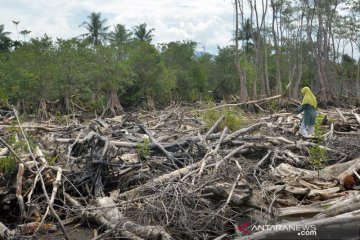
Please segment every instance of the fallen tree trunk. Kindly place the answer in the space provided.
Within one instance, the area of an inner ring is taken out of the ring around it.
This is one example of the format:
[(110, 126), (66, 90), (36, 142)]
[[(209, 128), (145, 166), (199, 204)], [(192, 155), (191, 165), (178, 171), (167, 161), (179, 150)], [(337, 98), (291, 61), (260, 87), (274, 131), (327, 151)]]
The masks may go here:
[(277, 231), (270, 229), (263, 230), (258, 232), (255, 232), (249, 235), (235, 238), (237, 240), (276, 239), (276, 240), (281, 239), (357, 239), (359, 236), (359, 232), (360, 210), (359, 210), (328, 218), (322, 219), (311, 219), (300, 221), (293, 222), (289, 222), (277, 225), (276, 229), (281, 229), (281, 231)]
[(178, 164), (180, 166), (184, 166), (184, 163), (175, 158), (172, 154), (165, 149), (152, 135), (143, 125), (139, 125), (139, 127), (142, 131), (148, 135), (151, 141), (156, 147), (157, 149), (161, 151), (172, 164), (177, 168)]
[[(95, 210), (88, 210), (84, 207), (76, 200), (69, 195), (65, 193), (64, 195), (66, 200), (74, 207), (76, 207), (76, 209), (84, 218), (89, 219), (95, 220), (100, 226), (103, 226), (107, 229), (113, 229), (121, 233), (125, 237), (132, 239), (156, 239), (171, 240), (172, 238), (162, 227), (158, 226), (142, 226), (131, 221), (127, 219), (121, 213), (115, 206), (115, 203), (110, 197), (98, 198), (95, 200)], [(100, 209), (98, 210), (96, 208)]]

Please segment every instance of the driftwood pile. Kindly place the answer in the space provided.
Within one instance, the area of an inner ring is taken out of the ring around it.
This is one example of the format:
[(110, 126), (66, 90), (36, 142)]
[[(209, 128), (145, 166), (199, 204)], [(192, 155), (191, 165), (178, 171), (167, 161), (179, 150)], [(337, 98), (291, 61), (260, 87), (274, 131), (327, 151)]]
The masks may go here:
[[(317, 224), (321, 226), (336, 226), (341, 229), (345, 223), (351, 228), (353, 223), (360, 220), (360, 158), (360, 123), (359, 110), (346, 111), (338, 109), (321, 111), (326, 116), (321, 127), (324, 132), (321, 143), (314, 137), (303, 138), (296, 133), (302, 117), (283, 111), (258, 115), (244, 114), (250, 123), (233, 132), (226, 128), (219, 130), (219, 124), (225, 120), (221, 117), (207, 130), (195, 111), (179, 106), (172, 106), (162, 111), (129, 113), (117, 117), (85, 121), (69, 116), (62, 118), (63, 124), (55, 123), (59, 120), (51, 119), (40, 123), (21, 121), (15, 111), (2, 111), (0, 119), (0, 160), (1, 164), (0, 187), (0, 237), (7, 239), (46, 236), (46, 238), (57, 235), (67, 239), (73, 238), (68, 226), (85, 226), (94, 230), (93, 234), (83, 239), (110, 239), (116, 237), (131, 239), (229, 239), (236, 237), (243, 239), (256, 239), (272, 237), (279, 240), (284, 232), (265, 230), (249, 234), (238, 229), (245, 219), (251, 219), (251, 224), (278, 224), (287, 221), (299, 221), (303, 224)], [(309, 161), (309, 150), (313, 145), (326, 150), (328, 159), (326, 167), (317, 171)], [(12, 159), (16, 165), (10, 165)]]

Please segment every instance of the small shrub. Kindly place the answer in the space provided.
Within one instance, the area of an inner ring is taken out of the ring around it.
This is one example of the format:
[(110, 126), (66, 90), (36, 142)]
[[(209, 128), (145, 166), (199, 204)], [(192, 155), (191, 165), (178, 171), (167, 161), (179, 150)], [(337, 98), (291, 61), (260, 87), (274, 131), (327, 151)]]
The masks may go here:
[(150, 154), (150, 146), (149, 148), (150, 140), (146, 138), (143, 141), (143, 143), (137, 146), (136, 150), (138, 155), (139, 155), (140, 159), (145, 160)]
[(8, 156), (4, 158), (0, 158), (0, 172), (1, 172), (6, 175), (10, 175), (14, 173), (16, 170), (16, 162), (14, 158), (10, 156)]
[(231, 108), (225, 108), (221, 109), (209, 110), (202, 114), (202, 116), (201, 116), (205, 122), (205, 127), (206, 129), (210, 129), (219, 118), (223, 115), (225, 116), (225, 117), (224, 121), (220, 124), (218, 131), (220, 131), (227, 127), (232, 131), (235, 131), (243, 127), (246, 123), (243, 112), (239, 109)]
[(320, 128), (322, 120), (325, 117), (321, 114), (318, 114), (315, 122), (314, 131), (314, 135), (316, 142), (316, 144), (309, 149), (309, 161), (315, 169), (319, 170), (325, 166), (327, 161), (328, 156), (327, 155), (327, 150), (320, 146), (324, 143), (324, 139), (323, 137), (324, 131)]
[(100, 99), (92, 100), (89, 102), (89, 106), (90, 110), (102, 110), (104, 105), (105, 105), (104, 100), (102, 98), (98, 98)]
[(322, 141), (324, 140), (322, 135), (325, 133), (323, 129), (321, 128), (321, 124), (325, 116), (326, 115), (324, 115), (320, 113), (318, 113), (315, 121), (314, 132), (314, 136), (318, 141)]

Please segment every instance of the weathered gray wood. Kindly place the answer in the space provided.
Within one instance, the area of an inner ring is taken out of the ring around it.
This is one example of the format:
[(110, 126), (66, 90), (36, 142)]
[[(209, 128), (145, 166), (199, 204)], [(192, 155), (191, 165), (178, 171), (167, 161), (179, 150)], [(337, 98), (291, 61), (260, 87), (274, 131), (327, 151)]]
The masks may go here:
[[(237, 182), (234, 190), (231, 196), (231, 198), (230, 202), (233, 204), (237, 205), (241, 205), (248, 200), (251, 195), (251, 189), (248, 183), (243, 180)], [(226, 183), (216, 183), (216, 184), (204, 187), (201, 192), (204, 194), (212, 193), (214, 195), (208, 197), (211, 197), (209, 198), (221, 199), (225, 200), (230, 196), (232, 188), (232, 184)]]
[(166, 157), (173, 165), (177, 167), (177, 165), (184, 166), (184, 163), (180, 161), (177, 159), (161, 145), (143, 125), (139, 125), (139, 128), (146, 133), (149, 137), (151, 141)]
[[(323, 219), (309, 219), (300, 221), (290, 222), (279, 224), (281, 226), (293, 226), (316, 225), (316, 235), (314, 239), (320, 238), (322, 236), (326, 236), (322, 238), (331, 239), (326, 237), (332, 236), (333, 238), (332, 239), (358, 239), (359, 235), (360, 210), (358, 210), (348, 213), (347, 213), (332, 217)], [(274, 231), (270, 229), (257, 232), (246, 236), (236, 237), (235, 240), (247, 240), (270, 239), (309, 239), (309, 236), (304, 236), (307, 238), (302, 238), (298, 235), (296, 231)]]

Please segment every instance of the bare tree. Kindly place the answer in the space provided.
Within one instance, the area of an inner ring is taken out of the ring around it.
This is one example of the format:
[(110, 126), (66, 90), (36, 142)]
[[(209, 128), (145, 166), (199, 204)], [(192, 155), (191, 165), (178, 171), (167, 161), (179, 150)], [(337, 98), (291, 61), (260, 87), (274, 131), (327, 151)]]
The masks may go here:
[(243, 72), (240, 65), (239, 50), (239, 42), (238, 44), (239, 38), (239, 13), (239, 9), (243, 10), (242, 5), (243, 7), (243, 2), (238, 0), (235, 0), (234, 4), (235, 10), (235, 14), (236, 18), (235, 23), (235, 63), (237, 74), (239, 80), (240, 86), (240, 99), (241, 103), (246, 101), (248, 96), (246, 83), (245, 72)]
[[(275, 94), (282, 94), (281, 82), (280, 63), (280, 55), (277, 36), (277, 31), (275, 31), (275, 24), (277, 16), (277, 14), (279, 11), (279, 5), (282, 5), (281, 0), (276, 2), (273, 0), (271, 0), (271, 5), (273, 13), (272, 22), (272, 31), (274, 44), (275, 52), (276, 61), (275, 59), (276, 70)], [(276, 27), (278, 27), (278, 24), (276, 24)]]
[[(260, 94), (262, 97), (270, 94), (270, 88), (268, 74), (266, 70), (265, 51), (266, 51), (265, 44), (266, 40), (265, 29), (265, 19), (267, 11), (268, 0), (262, 0), (261, 21), (258, 12), (257, 4), (257, 0), (248, 0), (251, 12), (251, 21), (255, 16), (255, 24), (256, 28), (251, 27), (253, 33), (251, 33), (254, 44), (256, 68), (257, 79), (260, 85)], [(253, 96), (256, 97), (257, 95), (257, 86), (254, 82), (253, 89)]]

